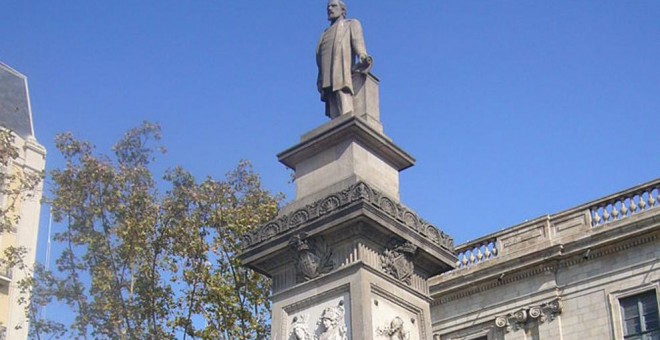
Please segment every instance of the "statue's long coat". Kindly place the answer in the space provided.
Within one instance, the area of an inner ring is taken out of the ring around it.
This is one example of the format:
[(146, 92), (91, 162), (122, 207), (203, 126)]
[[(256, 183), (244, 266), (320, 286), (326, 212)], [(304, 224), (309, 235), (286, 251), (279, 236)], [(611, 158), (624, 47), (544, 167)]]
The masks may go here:
[[(322, 98), (325, 102), (323, 87), (331, 87), (333, 92), (346, 89), (353, 93), (351, 74), (351, 70), (356, 56), (362, 55), (366, 55), (366, 49), (361, 25), (359, 21), (355, 19), (344, 19), (339, 22), (335, 23), (337, 30), (332, 52), (331, 65), (322, 65), (321, 44), (323, 37), (330, 28), (326, 29), (322, 35), (317, 47), (316, 56), (319, 73), (318, 72), (317, 86)], [(330, 73), (331, 84), (323, 84), (323, 76), (326, 72)]]

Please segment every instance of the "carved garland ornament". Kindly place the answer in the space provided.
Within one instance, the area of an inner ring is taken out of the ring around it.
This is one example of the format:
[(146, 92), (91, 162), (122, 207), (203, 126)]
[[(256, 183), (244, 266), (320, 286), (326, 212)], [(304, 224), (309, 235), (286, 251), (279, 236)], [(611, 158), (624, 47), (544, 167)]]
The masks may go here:
[(536, 321), (542, 323), (548, 320), (552, 321), (557, 315), (561, 313), (562, 308), (560, 299), (556, 299), (549, 302), (544, 303), (540, 305), (536, 305), (521, 309), (506, 315), (496, 317), (495, 322), (496, 327), (504, 329), (507, 332), (516, 331), (524, 327), (526, 323)]
[(360, 201), (368, 203), (383, 213), (395, 219), (412, 230), (451, 252), (454, 248), (453, 239), (444, 233), (420, 218), (409, 209), (362, 182), (358, 182), (344, 190), (338, 191), (288, 214), (280, 216), (262, 226), (257, 228), (254, 232), (246, 234), (243, 238), (243, 249), (249, 248), (290, 230), (295, 229), (304, 224), (310, 222), (328, 214), (338, 211), (351, 204)]

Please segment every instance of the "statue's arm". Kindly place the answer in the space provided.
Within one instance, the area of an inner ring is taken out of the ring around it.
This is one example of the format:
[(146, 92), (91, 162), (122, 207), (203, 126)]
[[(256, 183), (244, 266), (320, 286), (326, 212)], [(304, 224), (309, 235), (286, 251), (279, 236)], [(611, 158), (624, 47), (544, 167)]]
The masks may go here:
[(317, 77), (317, 88), (318, 92), (321, 94), (321, 98), (323, 101), (323, 92), (321, 82), (322, 84), (322, 79), (321, 60), (322, 56), (320, 54), (320, 49), (322, 37), (322, 35), (317, 45), (316, 52), (316, 62), (318, 70)]
[(368, 56), (367, 54), (365, 42), (364, 40), (362, 27), (359, 21), (355, 19), (351, 19), (351, 46), (353, 53), (359, 57), (362, 60)]

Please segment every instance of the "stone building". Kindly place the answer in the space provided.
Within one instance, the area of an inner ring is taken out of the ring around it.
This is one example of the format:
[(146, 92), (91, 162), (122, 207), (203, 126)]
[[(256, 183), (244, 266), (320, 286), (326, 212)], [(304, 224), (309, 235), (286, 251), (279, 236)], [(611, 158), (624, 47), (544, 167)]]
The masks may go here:
[(469, 339), (482, 340), (507, 339), (660, 339), (658, 308), (660, 285), (659, 259), (660, 255), (660, 206), (658, 200), (660, 178), (652, 181), (595, 201), (555, 214), (541, 217), (456, 247), (455, 251), (458, 255), (457, 268), (430, 279), (429, 283), (432, 299), (433, 330), (435, 339)]
[[(46, 149), (36, 141), (34, 131), (26, 77), (8, 66), (0, 62), (0, 126), (12, 131), (15, 137), (15, 146), (18, 150), (19, 155), (6, 167), (0, 170), (7, 174), (12, 174), (14, 178), (29, 174), (41, 173), (45, 168)], [(34, 263), (36, 250), (39, 222), (41, 191), (41, 184), (34, 190), (23, 193), (22, 197), (14, 203), (13, 207), (7, 213), (15, 213), (19, 219), (17, 225), (11, 231), (0, 234), (0, 253), (11, 246), (21, 246), (26, 248), (25, 262), (30, 268)], [(17, 269), (11, 270), (5, 267), (0, 269), (0, 339), (27, 339), (28, 325), (23, 306), (17, 304), (20, 293), (17, 282), (26, 276), (25, 272)], [(5, 208), (10, 204), (11, 198), (0, 195), (0, 203)], [(4, 183), (4, 185), (11, 186), (16, 183)]]

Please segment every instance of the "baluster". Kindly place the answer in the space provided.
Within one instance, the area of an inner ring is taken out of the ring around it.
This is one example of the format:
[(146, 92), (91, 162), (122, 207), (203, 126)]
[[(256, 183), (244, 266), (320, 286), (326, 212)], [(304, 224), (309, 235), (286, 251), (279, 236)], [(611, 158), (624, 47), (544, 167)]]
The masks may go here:
[(474, 264), (476, 259), (474, 255), (474, 249), (470, 251), (470, 256), (469, 260), (470, 264)]
[(626, 206), (626, 199), (628, 198), (623, 198), (621, 202), (621, 210), (622, 218), (626, 216), (629, 210), (628, 209)]
[(498, 252), (497, 244), (495, 240), (493, 243), (492, 251), (493, 257), (497, 256)]
[(606, 205), (603, 207), (603, 211), (602, 218), (603, 216), (603, 221), (606, 222), (610, 220), (610, 215), (608, 211), (608, 205)]
[(653, 207), (657, 201), (654, 197), (654, 193), (653, 195), (655, 189), (653, 187), (650, 191), (649, 189), (649, 199), (648, 201), (649, 207)]
[(619, 214), (619, 210), (616, 205), (617, 202), (616, 201), (612, 203), (612, 212), (611, 212), (613, 220), (619, 219), (618, 218)]
[(484, 254), (485, 255), (485, 259), (489, 259), (491, 257), (491, 253), (489, 249), (489, 245), (491, 244), (487, 243), (486, 244)]
[(593, 210), (593, 220), (592, 224), (595, 226), (600, 224), (601, 218), (598, 213), (598, 208), (597, 208)]
[(477, 254), (477, 258), (478, 262), (482, 262), (483, 256), (481, 249), (481, 247), (479, 247), (478, 250)]
[(462, 257), (463, 268), (464, 267), (466, 267), (468, 263), (468, 259), (466, 253), (464, 253)]
[(635, 199), (635, 196), (631, 196), (630, 201), (631, 202), (630, 205), (631, 215), (636, 213), (638, 208), (638, 207), (635, 202), (634, 197)]
[(639, 196), (639, 203), (640, 211), (646, 210), (645, 209), (647, 204), (646, 203), (646, 199), (644, 197), (644, 192), (641, 192)]

